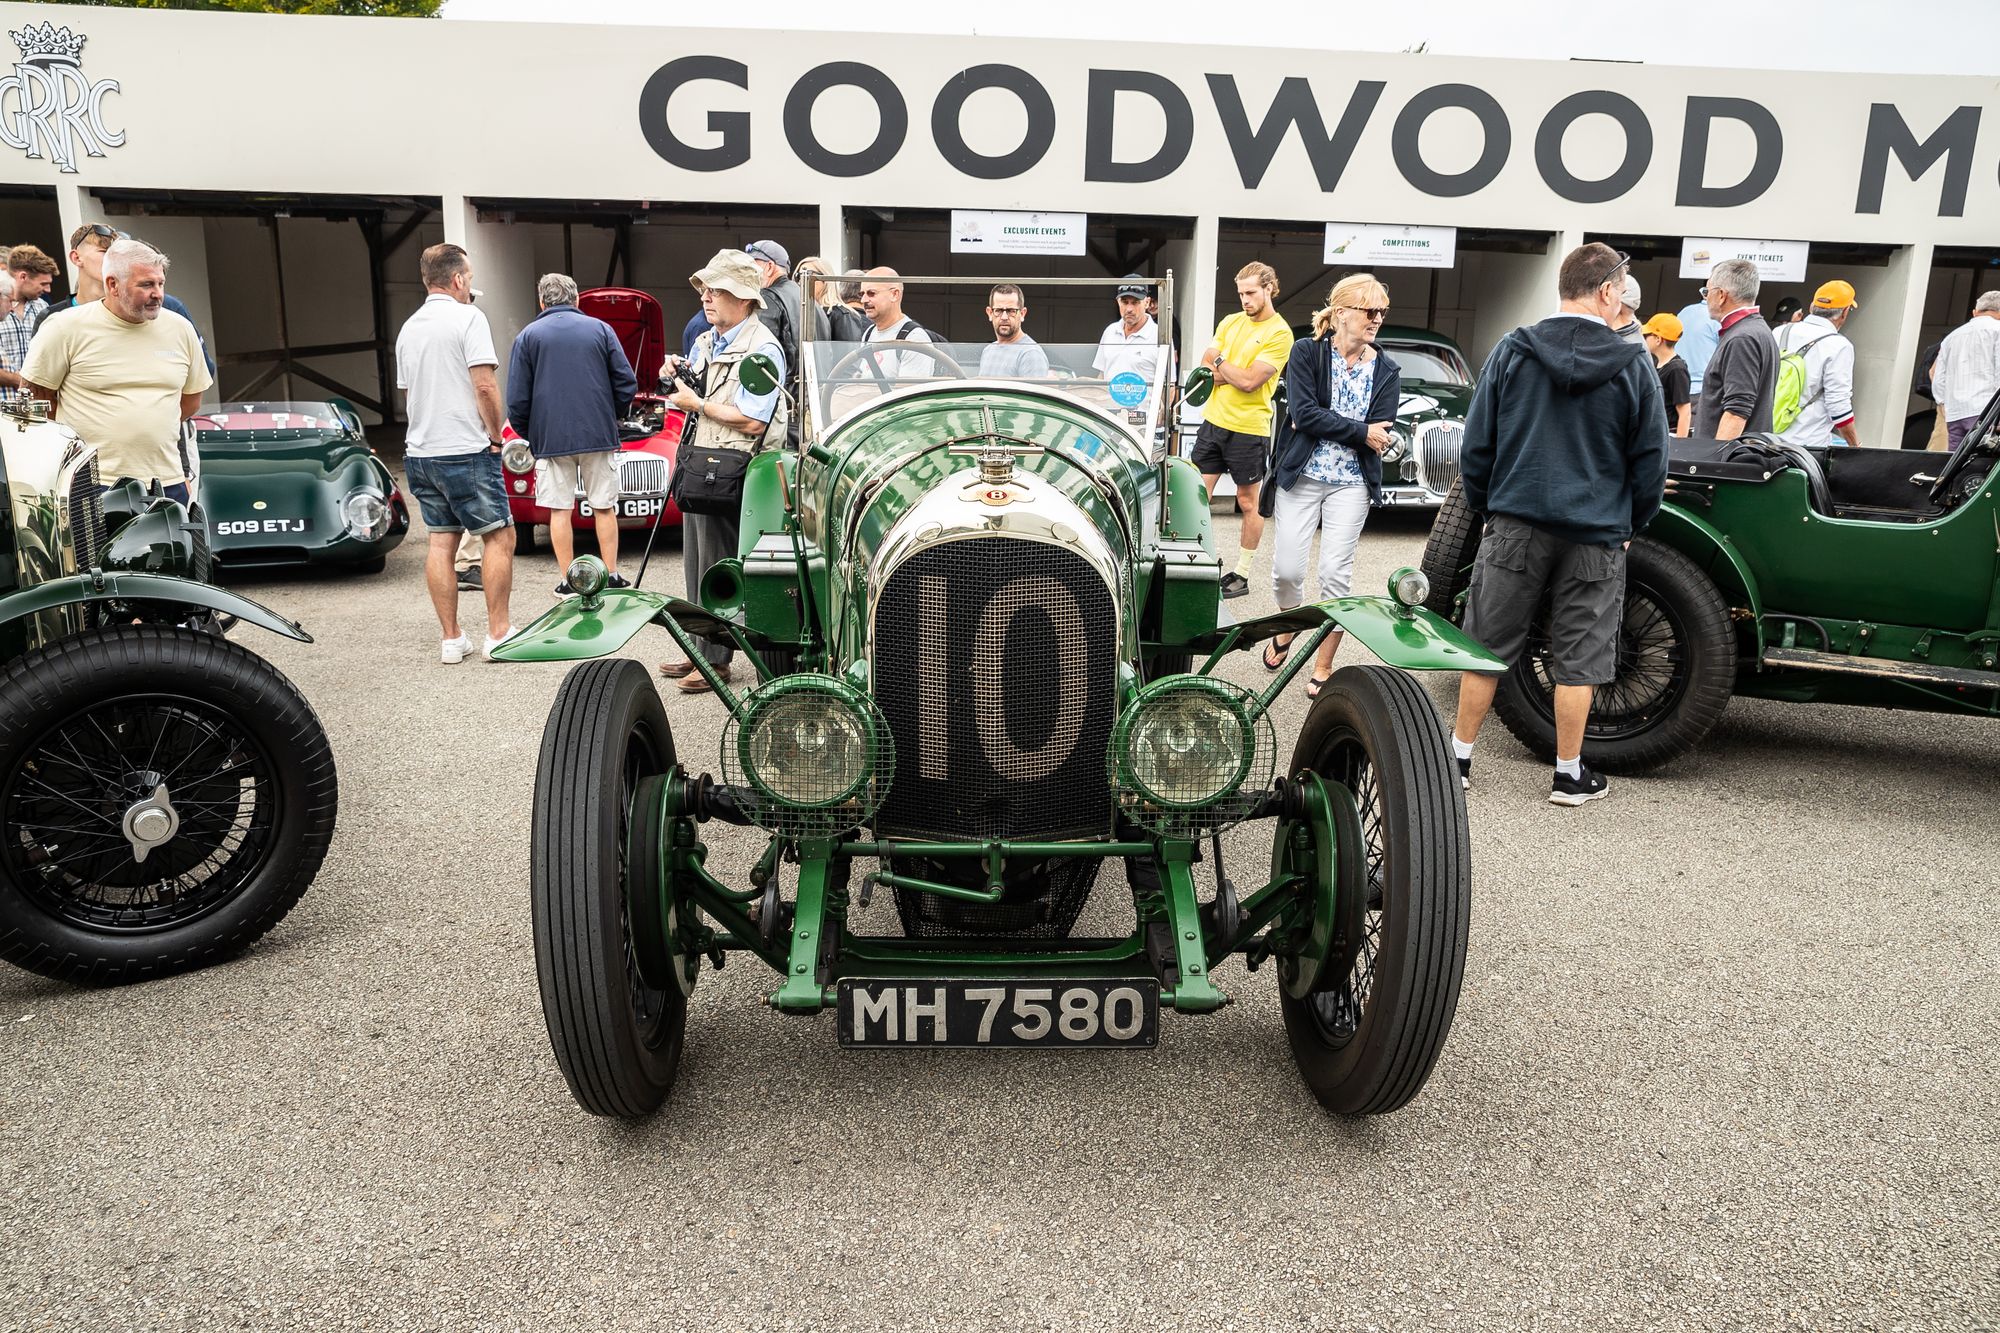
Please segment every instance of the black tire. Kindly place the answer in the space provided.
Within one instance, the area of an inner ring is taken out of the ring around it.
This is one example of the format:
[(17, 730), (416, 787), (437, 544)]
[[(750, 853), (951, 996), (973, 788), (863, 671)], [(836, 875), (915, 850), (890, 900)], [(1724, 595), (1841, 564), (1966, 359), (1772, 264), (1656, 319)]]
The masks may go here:
[(639, 779), (668, 772), (676, 762), (672, 735), (660, 698), (643, 666), (627, 659), (606, 659), (580, 664), (567, 675), (551, 708), (541, 747), (532, 814), (531, 904), (537, 970), (545, 1019), (554, 1053), (578, 1105), (593, 1115), (638, 1119), (659, 1107), (674, 1083), (683, 1044), (687, 1001), (678, 989), (653, 989), (640, 980), (632, 953), (623, 886), (630, 797)]
[[(337, 819), (337, 774), (324, 731), (309, 704), (277, 668), (218, 635), (182, 628), (128, 626), (69, 638), (21, 657), (0, 674), (0, 957), (51, 978), (96, 984), (129, 982), (203, 967), (241, 953), (286, 915), (311, 883), (326, 854)], [(139, 857), (125, 830), (129, 815), (162, 786), (174, 813), (170, 832)]]
[(1430, 593), (1424, 604), (1430, 611), (1456, 622), (1461, 618), (1459, 600), (1469, 587), (1472, 569), (1482, 539), (1482, 522), (1464, 501), (1461, 483), (1455, 478), (1435, 517), (1419, 567), (1430, 581)]
[(1371, 664), (1338, 670), (1307, 716), (1291, 765), (1293, 777), (1308, 770), (1353, 792), (1363, 825), (1368, 888), (1362, 945), (1351, 972), (1323, 978), (1320, 989), (1298, 1000), (1280, 990), (1286, 1031), (1300, 1073), (1322, 1106), (1339, 1115), (1382, 1114), (1405, 1106), (1423, 1087), (1442, 1051), (1454, 1017), (1466, 961), (1470, 900), (1470, 851), (1465, 803), (1444, 731), (1425, 693), (1408, 673)]
[[(1689, 752), (1709, 734), (1733, 695), (1737, 651), (1727, 601), (1706, 574), (1682, 553), (1644, 537), (1634, 540), (1627, 556), (1627, 581), (1617, 679), (1597, 689), (1582, 751), (1590, 766), (1609, 772), (1637, 772), (1659, 767)], [(1519, 661), (1502, 680), (1494, 707), (1509, 731), (1543, 760), (1553, 761), (1555, 749), (1554, 688), (1548, 669), (1546, 627), (1532, 633)]]
[(1195, 656), (1192, 650), (1163, 650), (1143, 659), (1145, 681), (1150, 682), (1167, 675), (1190, 673), (1194, 668)]
[(536, 526), (532, 523), (517, 521), (514, 525), (517, 553), (533, 552), (536, 548)]

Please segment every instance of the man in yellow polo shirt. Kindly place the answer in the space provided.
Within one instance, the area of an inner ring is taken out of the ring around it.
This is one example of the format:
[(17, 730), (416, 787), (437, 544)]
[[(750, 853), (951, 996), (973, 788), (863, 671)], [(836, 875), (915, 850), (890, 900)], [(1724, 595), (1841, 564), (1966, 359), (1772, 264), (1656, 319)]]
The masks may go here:
[(1267, 447), (1272, 421), (1272, 402), (1294, 338), (1273, 304), (1280, 288), (1275, 270), (1261, 262), (1251, 262), (1235, 276), (1242, 310), (1223, 319), (1200, 361), (1215, 372), (1215, 388), (1205, 407), (1190, 459), (1202, 475), (1204, 487), (1211, 494), (1225, 468), (1234, 480), (1242, 513), (1237, 564), (1219, 583), (1223, 598), (1245, 596), (1265, 521), (1258, 510), (1259, 488), (1266, 471)]
[(193, 324), (164, 308), (167, 259), (142, 242), (121, 238), (105, 252), (103, 299), (51, 313), (31, 345), (21, 375), (33, 393), (55, 404), (55, 418), (98, 449), (99, 477), (106, 483), (127, 479), (160, 483), (167, 495), (184, 503), (188, 497), (178, 444), (181, 422), (194, 413), (211, 381)]

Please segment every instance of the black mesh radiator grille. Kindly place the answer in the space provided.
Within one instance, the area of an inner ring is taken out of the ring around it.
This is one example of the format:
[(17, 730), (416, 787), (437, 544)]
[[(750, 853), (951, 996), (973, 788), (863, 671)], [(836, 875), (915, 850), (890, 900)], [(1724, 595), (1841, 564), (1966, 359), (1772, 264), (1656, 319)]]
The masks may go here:
[(98, 565), (106, 538), (97, 462), (93, 457), (73, 474), (68, 498), (69, 524), (77, 571), (84, 571)]
[(891, 791), (875, 822), (882, 836), (960, 840), (1005, 838), (1060, 839), (1108, 836), (1114, 815), (1104, 765), (1115, 711), (1118, 627), (1116, 604), (1102, 577), (1079, 555), (1059, 547), (994, 535), (941, 544), (913, 556), (893, 573), (875, 608), (874, 692), (896, 739), (897, 767)]

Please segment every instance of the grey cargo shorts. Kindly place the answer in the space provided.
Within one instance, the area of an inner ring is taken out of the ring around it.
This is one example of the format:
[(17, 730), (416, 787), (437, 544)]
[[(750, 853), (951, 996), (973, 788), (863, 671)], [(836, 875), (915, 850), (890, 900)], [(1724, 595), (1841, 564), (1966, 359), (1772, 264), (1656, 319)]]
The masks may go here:
[(1553, 680), (1557, 685), (1602, 685), (1615, 679), (1626, 577), (1626, 552), (1622, 545), (1583, 545), (1569, 542), (1512, 516), (1494, 515), (1489, 521), (1473, 568), (1463, 629), (1511, 666), (1518, 660), (1544, 606), (1548, 608)]

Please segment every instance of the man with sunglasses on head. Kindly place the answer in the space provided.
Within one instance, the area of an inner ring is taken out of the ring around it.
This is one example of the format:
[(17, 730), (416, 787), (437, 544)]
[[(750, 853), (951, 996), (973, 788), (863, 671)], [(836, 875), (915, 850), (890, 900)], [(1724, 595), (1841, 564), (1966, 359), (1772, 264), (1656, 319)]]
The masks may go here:
[[(1469, 588), (1464, 628), (1506, 663), (1514, 664), (1547, 605), (1556, 726), (1556, 768), (1548, 801), (1574, 807), (1608, 794), (1605, 779), (1582, 762), (1581, 747), (1595, 688), (1616, 678), (1627, 547), (1660, 509), (1667, 474), (1668, 442), (1659, 379), (1647, 354), (1612, 331), (1622, 312), (1628, 257), (1599, 242), (1570, 251), (1559, 269), (1560, 313), (1504, 336), (1483, 368), (1467, 417), (1460, 461), (1464, 500), (1487, 521)], [(1466, 673), (1462, 681), (1452, 742), (1463, 786), (1469, 789), (1472, 748), (1500, 683), (1497, 674)]]
[[(104, 295), (103, 268), (105, 253), (116, 240), (124, 238), (126, 234), (101, 223), (80, 225), (70, 235), (68, 257), (78, 276), (75, 296), (53, 309), (65, 309), (99, 300)], [(194, 324), (192, 314), (176, 296), (166, 294), (161, 306)], [(211, 377), (215, 374), (216, 364), (197, 325), (196, 334), (203, 358)], [(49, 312), (46, 308), (35, 317), (36, 323), (29, 336), (38, 333)]]

